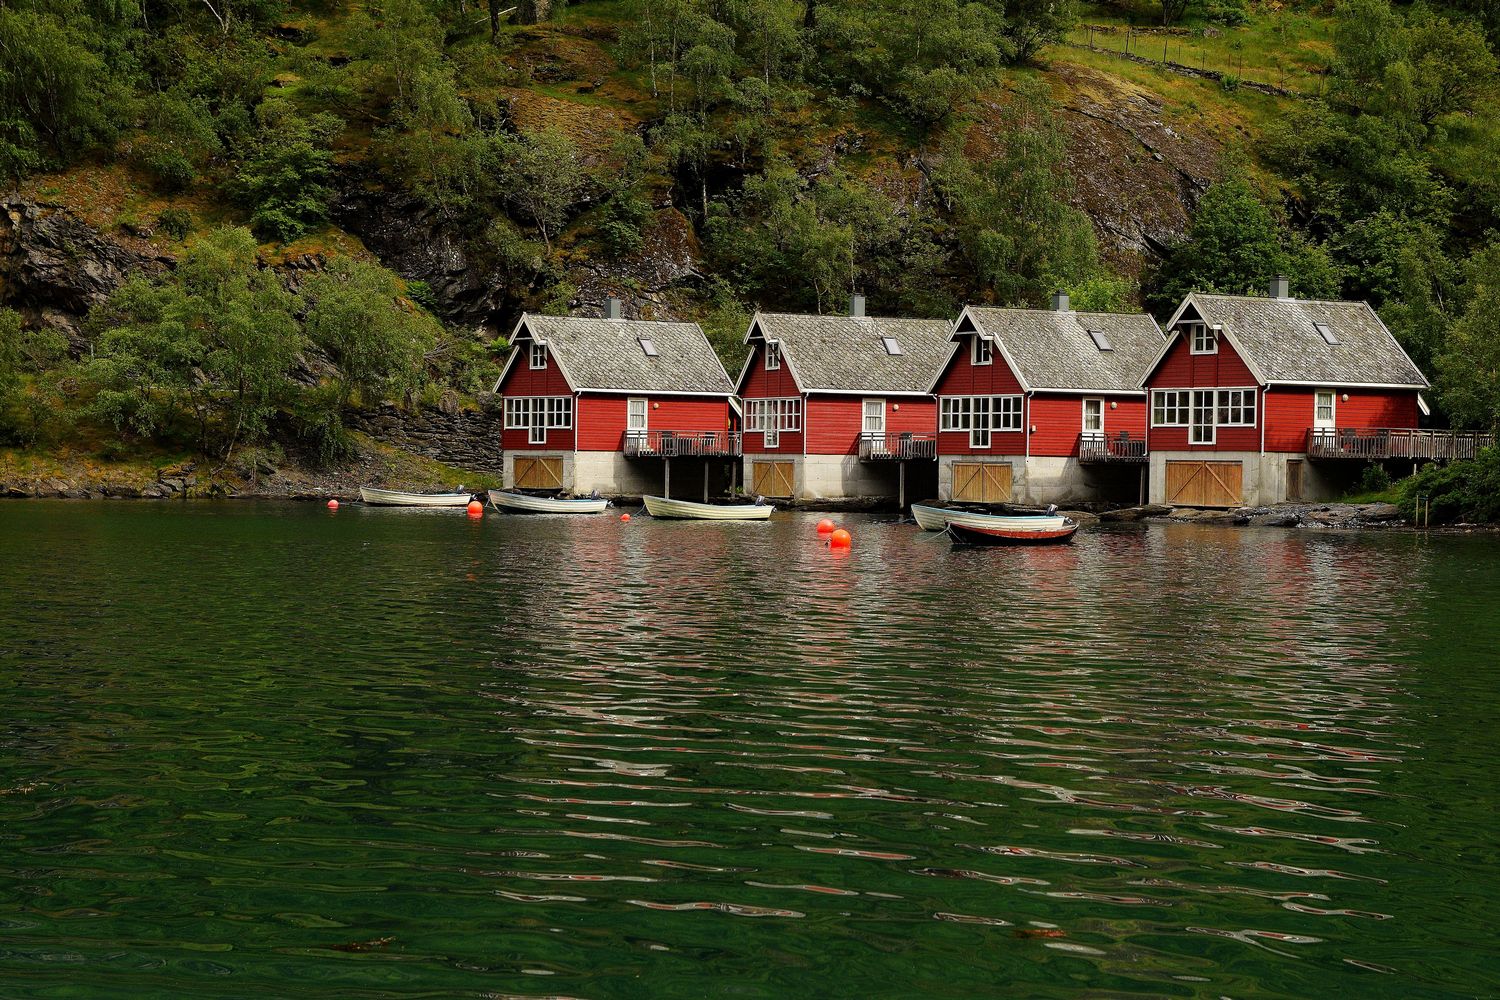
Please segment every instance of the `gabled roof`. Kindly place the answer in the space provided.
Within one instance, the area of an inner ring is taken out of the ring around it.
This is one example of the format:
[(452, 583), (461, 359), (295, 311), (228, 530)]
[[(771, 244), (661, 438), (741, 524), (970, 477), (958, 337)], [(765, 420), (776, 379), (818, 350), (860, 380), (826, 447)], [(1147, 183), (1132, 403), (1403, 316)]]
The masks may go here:
[[(533, 339), (547, 345), (565, 379), (575, 392), (612, 390), (647, 393), (731, 395), (734, 390), (725, 369), (698, 324), (690, 323), (545, 316), (528, 313), (522, 316), (510, 340), (518, 345), (507, 361), (500, 382), (522, 351), (521, 343)], [(656, 356), (649, 356), (641, 343), (648, 340), (655, 348)]]
[[(1190, 308), (1207, 324), (1222, 331), (1261, 383), (1379, 386), (1425, 388), (1430, 385), (1368, 303), (1193, 293), (1181, 304), (1168, 325), (1171, 330)], [(1149, 375), (1165, 356), (1165, 348), (1142, 375)], [(1325, 325), (1335, 343), (1331, 343), (1317, 327)]]
[[(1026, 391), (1138, 392), (1146, 368), (1156, 357), (1165, 337), (1153, 318), (1145, 314), (1095, 313), (1053, 309), (1016, 309), (967, 306), (954, 330), (955, 341), (970, 327), (996, 344)], [(1100, 333), (1110, 349), (1103, 349), (1090, 331)]]
[[(756, 313), (745, 337), (747, 344), (758, 336), (780, 343), (783, 357), (801, 392), (927, 394), (935, 374), (946, 360), (951, 322), (943, 320), (770, 313)], [(883, 340), (891, 337), (899, 346), (900, 354), (890, 354)], [(749, 366), (741, 374), (741, 386)]]

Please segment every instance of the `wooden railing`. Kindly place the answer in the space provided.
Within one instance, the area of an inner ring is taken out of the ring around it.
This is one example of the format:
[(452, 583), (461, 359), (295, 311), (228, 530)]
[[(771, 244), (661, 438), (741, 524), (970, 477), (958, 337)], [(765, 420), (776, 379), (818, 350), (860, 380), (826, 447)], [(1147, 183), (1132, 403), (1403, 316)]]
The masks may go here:
[(1313, 428), (1308, 431), (1306, 452), (1309, 458), (1372, 460), (1394, 459), (1437, 460), (1473, 459), (1479, 450), (1494, 445), (1494, 436), (1486, 432), (1418, 429), (1414, 428)]
[(910, 432), (889, 433), (863, 432), (860, 436), (858, 448), (859, 461), (880, 461), (931, 460), (936, 458), (936, 435)]
[(740, 432), (649, 430), (645, 431), (626, 431), (624, 449), (625, 457), (640, 458), (707, 457), (739, 457), (743, 452)]
[(1084, 432), (1079, 436), (1078, 449), (1080, 463), (1146, 463), (1148, 459), (1147, 443), (1144, 437), (1135, 437), (1124, 431), (1112, 436), (1101, 433)]

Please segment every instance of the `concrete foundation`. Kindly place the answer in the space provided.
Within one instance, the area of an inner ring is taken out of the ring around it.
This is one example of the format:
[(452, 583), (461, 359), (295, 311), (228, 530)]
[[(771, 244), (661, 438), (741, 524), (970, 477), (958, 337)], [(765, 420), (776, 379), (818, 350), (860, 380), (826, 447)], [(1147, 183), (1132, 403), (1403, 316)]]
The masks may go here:
[[(1242, 468), (1242, 503), (1247, 506), (1262, 506), (1290, 501), (1324, 501), (1338, 499), (1355, 485), (1363, 471), (1364, 462), (1313, 462), (1300, 453), (1216, 452), (1151, 452), (1149, 462), (1149, 501), (1153, 503), (1173, 503), (1167, 496), (1166, 472), (1167, 462), (1238, 462)], [(1292, 487), (1295, 476), (1289, 475), (1289, 463), (1301, 462), (1301, 489), (1294, 497)]]
[(953, 499), (953, 465), (958, 464), (1008, 464), (1011, 468), (1012, 502), (1037, 505), (1054, 504), (1064, 507), (1074, 503), (1105, 502), (1134, 504), (1142, 501), (1144, 465), (1083, 465), (1072, 457), (1014, 456), (948, 456), (939, 457), (938, 480), (938, 497), (945, 502)]
[[(856, 456), (751, 454), (743, 457), (742, 485), (749, 492), (755, 484), (754, 467), (755, 462), (787, 462), (793, 466), (793, 499), (802, 501), (879, 499), (897, 501), (901, 493), (902, 463), (897, 461), (861, 462)], [(910, 460), (905, 463), (905, 498), (908, 503), (931, 498), (936, 488), (936, 463), (931, 460)]]
[[(515, 457), (560, 458), (562, 462), (562, 489), (579, 494), (599, 493), (606, 496), (662, 495), (666, 490), (667, 459), (628, 459), (620, 452), (528, 452), (508, 452), (504, 457), (503, 482), (506, 489), (515, 487)], [(736, 459), (675, 458), (670, 460), (671, 476), (671, 495), (679, 499), (702, 500), (706, 470), (709, 495), (715, 498), (727, 492)]]

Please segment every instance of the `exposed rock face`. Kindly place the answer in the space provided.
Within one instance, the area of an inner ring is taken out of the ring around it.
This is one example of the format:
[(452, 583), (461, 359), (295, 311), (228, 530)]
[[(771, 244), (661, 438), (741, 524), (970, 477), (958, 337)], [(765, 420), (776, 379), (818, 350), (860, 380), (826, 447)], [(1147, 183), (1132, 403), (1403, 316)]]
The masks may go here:
[(502, 315), (516, 307), (507, 301), (503, 276), (478, 264), (455, 224), (413, 195), (370, 187), (354, 181), (336, 196), (332, 208), (335, 222), (360, 238), (382, 263), (406, 279), (425, 281), (434, 295), (436, 311), (445, 319), (456, 324), (501, 326)]
[(106, 299), (132, 272), (143, 269), (158, 273), (171, 263), (165, 258), (142, 256), (104, 235), (62, 206), (29, 201), (11, 196), (0, 204), (0, 303), (20, 311), (32, 321), (61, 329), (76, 341), (80, 339), (81, 321), (91, 307)]
[(350, 427), (397, 447), (447, 464), (478, 471), (499, 474), (504, 470), (501, 447), (502, 415), (491, 410), (446, 412), (438, 409), (423, 408), (415, 412), (407, 412), (388, 403), (375, 410), (349, 413), (347, 422)]

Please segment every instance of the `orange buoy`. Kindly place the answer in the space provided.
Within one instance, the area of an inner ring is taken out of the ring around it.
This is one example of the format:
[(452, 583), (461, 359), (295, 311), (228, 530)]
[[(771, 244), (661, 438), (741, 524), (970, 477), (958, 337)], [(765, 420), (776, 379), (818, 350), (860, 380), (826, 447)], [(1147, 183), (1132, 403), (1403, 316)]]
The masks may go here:
[(848, 531), (840, 528), (833, 531), (829, 537), (829, 544), (832, 549), (849, 548), (852, 543), (852, 537)]
[(821, 535), (828, 534), (834, 531), (836, 526), (832, 520), (825, 518), (817, 522), (816, 530)]
[(481, 517), (483, 514), (483, 506), (481, 502), (477, 500), (471, 500), (467, 506), (467, 512), (470, 517)]
[(631, 515), (628, 513), (622, 513), (620, 516), (620, 521), (625, 522), (629, 522), (631, 519)]
[(329, 510), (337, 510), (340, 505), (338, 499), (330, 499), (326, 505)]

